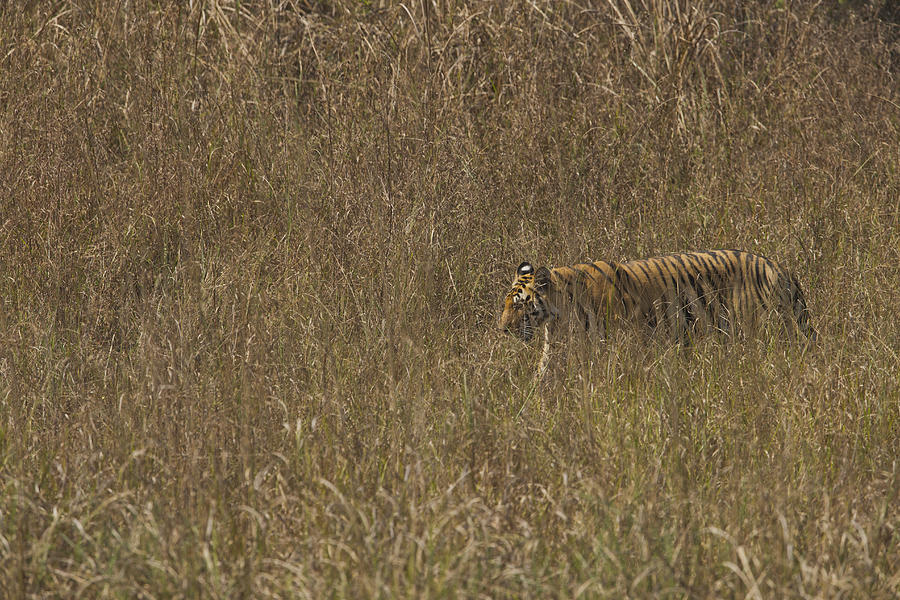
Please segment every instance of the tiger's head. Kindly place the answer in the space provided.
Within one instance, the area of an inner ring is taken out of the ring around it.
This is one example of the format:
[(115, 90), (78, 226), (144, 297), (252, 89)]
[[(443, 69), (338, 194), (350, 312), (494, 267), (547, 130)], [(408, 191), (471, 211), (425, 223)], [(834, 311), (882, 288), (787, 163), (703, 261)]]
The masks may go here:
[(511, 291), (505, 296), (503, 312), (498, 323), (498, 329), (508, 331), (527, 341), (531, 339), (536, 329), (556, 315), (556, 310), (550, 302), (548, 296), (550, 285), (550, 272), (545, 266), (535, 270), (530, 263), (524, 262), (518, 267)]

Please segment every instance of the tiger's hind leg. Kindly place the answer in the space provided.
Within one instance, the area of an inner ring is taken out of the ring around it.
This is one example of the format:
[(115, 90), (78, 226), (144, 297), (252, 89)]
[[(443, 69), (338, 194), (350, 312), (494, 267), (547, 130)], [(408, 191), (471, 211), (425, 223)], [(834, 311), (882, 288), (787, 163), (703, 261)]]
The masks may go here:
[(792, 301), (791, 303), (793, 316), (801, 333), (804, 335), (808, 342), (816, 342), (817, 338), (817, 333), (810, 323), (810, 312), (800, 285), (796, 278), (791, 278)]
[(781, 316), (787, 331), (798, 338), (803, 337), (807, 343), (815, 342), (817, 338), (817, 333), (810, 323), (810, 313), (801, 288), (796, 278), (789, 275), (781, 275), (777, 284), (775, 304), (777, 311)]

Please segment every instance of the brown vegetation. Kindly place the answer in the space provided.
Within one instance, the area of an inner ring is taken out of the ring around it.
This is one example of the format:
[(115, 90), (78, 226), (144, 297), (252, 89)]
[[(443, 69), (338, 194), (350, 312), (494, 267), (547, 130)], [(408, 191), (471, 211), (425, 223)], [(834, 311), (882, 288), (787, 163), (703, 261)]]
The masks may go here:
[[(889, 2), (611, 0), (592, 2), (363, 2), (318, 0), (68, 1), (0, 5), (0, 597), (490, 597), (891, 598), (900, 594), (900, 383), (900, 34)], [(608, 347), (572, 339), (537, 390), (530, 385), (540, 346), (497, 334), (493, 324), (516, 265), (623, 259), (715, 247), (740, 247), (779, 259), (803, 280), (820, 342), (809, 352), (774, 336), (732, 346), (708, 341), (689, 350), (622, 339)]]

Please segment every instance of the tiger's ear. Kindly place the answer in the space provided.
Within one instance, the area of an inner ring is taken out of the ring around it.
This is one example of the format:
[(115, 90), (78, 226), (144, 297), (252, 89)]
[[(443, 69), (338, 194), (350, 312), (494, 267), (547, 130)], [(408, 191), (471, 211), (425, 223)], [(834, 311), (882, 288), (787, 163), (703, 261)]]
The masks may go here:
[(550, 280), (551, 274), (549, 269), (545, 267), (540, 267), (535, 274), (534, 288), (540, 291), (545, 291), (549, 287), (551, 282)]
[(528, 262), (526, 261), (521, 263), (517, 269), (517, 276), (527, 275), (534, 272), (534, 267)]

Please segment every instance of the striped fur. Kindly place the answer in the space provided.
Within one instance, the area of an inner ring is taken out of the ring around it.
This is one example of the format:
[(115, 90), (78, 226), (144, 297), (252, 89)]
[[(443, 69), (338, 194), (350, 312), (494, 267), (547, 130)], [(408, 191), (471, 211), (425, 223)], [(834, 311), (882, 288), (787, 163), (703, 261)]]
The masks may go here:
[(777, 263), (764, 257), (738, 250), (714, 250), (706, 252), (683, 253), (621, 263), (600, 261), (566, 267), (536, 269), (527, 261), (519, 266), (511, 291), (506, 296), (498, 327), (529, 341), (538, 327), (547, 326), (549, 334), (564, 322), (572, 323), (581, 329), (598, 331), (604, 338), (615, 321), (631, 322), (651, 333), (661, 333), (678, 342), (689, 343), (695, 335), (713, 332), (735, 335), (758, 326), (762, 317), (771, 312), (777, 313), (789, 331), (813, 342), (817, 335), (810, 323), (808, 308), (797, 279)]

